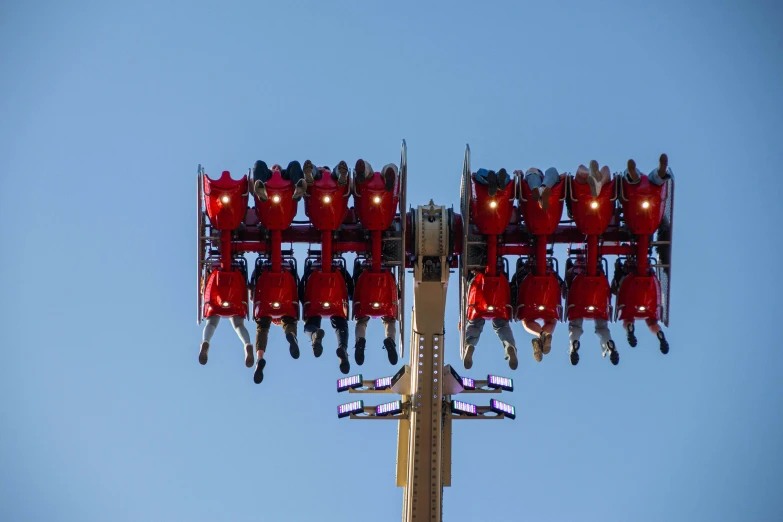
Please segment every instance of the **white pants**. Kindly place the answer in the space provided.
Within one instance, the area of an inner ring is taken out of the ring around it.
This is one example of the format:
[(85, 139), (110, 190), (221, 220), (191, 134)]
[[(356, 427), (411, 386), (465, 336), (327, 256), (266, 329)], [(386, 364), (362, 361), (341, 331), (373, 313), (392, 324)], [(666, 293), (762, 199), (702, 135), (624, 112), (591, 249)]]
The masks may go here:
[[(244, 325), (244, 318), (240, 316), (231, 316), (229, 319), (233, 328), (244, 345), (251, 344), (249, 333)], [(203, 336), (202, 340), (209, 342), (213, 336), (214, 333), (221, 318), (220, 316), (212, 316), (207, 318), (205, 327), (203, 331)]]
[[(602, 319), (595, 319), (595, 333), (600, 339), (602, 349), (606, 349), (606, 343), (611, 340), (611, 334), (609, 330), (607, 321)], [(569, 341), (579, 341), (583, 332), (583, 319), (575, 319), (570, 321), (568, 325), (569, 331)]]

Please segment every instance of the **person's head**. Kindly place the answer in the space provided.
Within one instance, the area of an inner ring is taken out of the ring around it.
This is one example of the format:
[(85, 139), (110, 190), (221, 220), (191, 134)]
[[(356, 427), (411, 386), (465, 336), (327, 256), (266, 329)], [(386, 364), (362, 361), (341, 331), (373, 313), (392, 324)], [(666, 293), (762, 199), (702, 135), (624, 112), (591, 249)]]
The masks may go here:
[(271, 168), (272, 171), (276, 171), (280, 172), (282, 169), (280, 165), (278, 164), (274, 164)]

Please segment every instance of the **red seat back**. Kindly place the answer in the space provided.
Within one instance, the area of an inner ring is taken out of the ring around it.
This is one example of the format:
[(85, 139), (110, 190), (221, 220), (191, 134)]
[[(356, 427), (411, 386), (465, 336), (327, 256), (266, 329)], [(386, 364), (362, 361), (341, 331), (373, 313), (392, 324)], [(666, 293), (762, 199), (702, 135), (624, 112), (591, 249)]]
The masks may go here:
[(660, 283), (655, 275), (641, 276), (631, 273), (622, 279), (617, 298), (617, 314), (619, 320), (652, 319), (659, 320), (659, 307), (661, 300), (661, 295)]
[(530, 273), (520, 283), (517, 296), (517, 307), (514, 315), (517, 320), (560, 319), (562, 315), (561, 292), (560, 283), (555, 274), (551, 273), (544, 276), (537, 276)]
[(339, 229), (345, 218), (348, 208), (349, 186), (340, 186), (327, 172), (319, 179), (315, 180), (314, 184), (309, 189), (305, 201), (305, 212), (317, 230), (335, 230)]
[(353, 317), (398, 317), (398, 295), (396, 282), (392, 273), (387, 270), (380, 272), (371, 272), (366, 270), (361, 273), (357, 279), (353, 295)]
[(572, 215), (576, 225), (580, 232), (587, 235), (600, 235), (605, 232), (613, 216), (615, 205), (613, 199), (616, 187), (615, 180), (603, 185), (598, 197), (593, 197), (589, 185), (585, 183), (578, 183), (571, 177), (570, 187), (573, 197), (571, 201)]
[(584, 273), (578, 273), (571, 282), (568, 289), (566, 315), (567, 320), (580, 319), (600, 319), (609, 320), (611, 316), (611, 295), (609, 282), (605, 275), (589, 276)]
[(471, 179), (471, 198), (470, 203), (471, 223), (475, 224), (481, 234), (494, 235), (502, 234), (506, 230), (511, 218), (514, 199), (514, 183), (510, 181), (504, 190), (499, 190), (494, 197), (489, 197), (489, 186), (475, 182), (475, 173)]
[(217, 180), (213, 180), (205, 174), (203, 178), (204, 188), (204, 198), (206, 209), (210, 222), (215, 229), (222, 230), (233, 230), (238, 228), (245, 216), (248, 204), (248, 189), (247, 176), (243, 176), (240, 180), (232, 180), (229, 171), (223, 171), (221, 177)]
[(254, 307), (254, 320), (263, 317), (269, 317), (276, 318), (289, 317), (300, 318), (296, 279), (287, 269), (277, 273), (265, 269), (258, 277), (254, 291), (253, 299)]
[(292, 197), (294, 190), (293, 181), (284, 179), (280, 171), (275, 170), (265, 185), (268, 198), (266, 202), (262, 202), (256, 196), (255, 201), (256, 212), (260, 223), (268, 230), (284, 230), (290, 227), (297, 213), (298, 201), (294, 201)]
[(621, 200), (625, 222), (631, 232), (638, 235), (646, 235), (653, 234), (659, 226), (665, 209), (662, 201), (666, 196), (665, 184), (658, 186), (651, 183), (646, 175), (642, 175), (639, 183), (633, 185), (623, 178), (622, 183), (622, 193), (625, 198)]
[(305, 287), (305, 300), (303, 304), (303, 314), (305, 319), (314, 316), (328, 317), (337, 316), (348, 318), (348, 291), (346, 283), (341, 273), (337, 271), (325, 273), (320, 270), (314, 270), (308, 277)]
[(508, 280), (504, 275), (494, 276), (489, 276), (479, 273), (471, 281), (468, 293), (468, 299), (467, 320), (473, 320), (478, 318), (489, 319), (501, 318), (507, 320), (512, 317), (510, 288)]
[(534, 235), (548, 235), (554, 233), (560, 221), (562, 214), (564, 202), (562, 200), (565, 189), (564, 175), (561, 175), (560, 181), (552, 188), (549, 200), (549, 206), (547, 210), (543, 210), (536, 201), (532, 200), (532, 192), (528, 185), (524, 180), (520, 180), (521, 193), (520, 206), (520, 210), (525, 223), (529, 231)]
[(248, 292), (244, 275), (240, 271), (231, 269), (227, 271), (217, 270), (210, 273), (204, 291), (204, 308), (203, 317), (219, 316), (223, 317), (236, 316), (246, 317), (248, 308)]
[(375, 172), (370, 180), (363, 183), (355, 183), (354, 189), (355, 193), (354, 203), (360, 223), (367, 230), (385, 230), (390, 227), (396, 214), (399, 202), (399, 179), (397, 179), (391, 192), (385, 191), (385, 181), (380, 173)]

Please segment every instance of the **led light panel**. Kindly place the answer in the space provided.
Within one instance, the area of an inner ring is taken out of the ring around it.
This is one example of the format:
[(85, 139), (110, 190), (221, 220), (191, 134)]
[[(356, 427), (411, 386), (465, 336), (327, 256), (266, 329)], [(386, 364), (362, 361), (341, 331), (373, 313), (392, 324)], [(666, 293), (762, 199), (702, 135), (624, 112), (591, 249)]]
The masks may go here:
[(391, 375), (390, 377), (385, 377), (377, 379), (375, 381), (374, 389), (379, 390), (386, 389), (391, 387), (392, 379)]
[(468, 403), (462, 401), (452, 400), (451, 409), (453, 413), (460, 413), (470, 415), (477, 415), (477, 406), (472, 404)]
[(400, 400), (396, 400), (398, 401), (394, 401), (376, 406), (376, 415), (379, 416), (393, 415), (402, 412), (402, 404)]
[(357, 388), (362, 386), (363, 379), (362, 374), (358, 374), (337, 380), (337, 391), (340, 392), (345, 391), (351, 388)]
[(346, 417), (354, 413), (359, 413), (363, 411), (364, 406), (363, 401), (359, 400), (344, 404), (339, 405), (337, 409), (338, 413), (337, 414), (338, 418)]
[(515, 407), (509, 404), (493, 399), (491, 399), (490, 404), (490, 409), (494, 412), (503, 414), (507, 417), (511, 419), (515, 419)]
[(467, 377), (463, 377), (461, 378), (462, 386), (463, 388), (469, 390), (475, 390), (475, 380), (471, 378)]
[(490, 388), (501, 389), (509, 391), (513, 391), (513, 379), (505, 377), (493, 375), (488, 375), (487, 378), (488, 384), (487, 384)]

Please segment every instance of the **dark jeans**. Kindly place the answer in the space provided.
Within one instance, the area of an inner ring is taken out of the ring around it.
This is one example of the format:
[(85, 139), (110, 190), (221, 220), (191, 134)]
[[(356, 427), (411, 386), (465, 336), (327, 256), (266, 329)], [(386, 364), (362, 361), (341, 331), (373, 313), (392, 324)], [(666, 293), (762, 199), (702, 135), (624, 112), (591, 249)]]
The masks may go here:
[[(347, 348), (349, 338), (348, 325), (347, 319), (339, 316), (332, 316), (330, 319), (331, 325), (335, 332), (337, 337), (338, 345)], [(313, 316), (306, 320), (304, 327), (304, 331), (308, 336), (312, 337), (321, 326), (321, 316)]]
[[(288, 164), (287, 168), (281, 170), (282, 179), (291, 180), (295, 185), (302, 179), (304, 179), (304, 174), (301, 165), (298, 161), (293, 161)], [(254, 163), (252, 176), (254, 180), (259, 180), (265, 183), (270, 179), (272, 172), (264, 161), (259, 160)]]
[[(322, 178), (324, 170), (321, 169), (323, 168), (317, 167), (319, 168), (314, 168), (313, 176), (315, 180), (318, 180)], [(332, 179), (337, 180), (339, 175), (338, 174), (337, 167), (333, 168), (330, 173)]]

